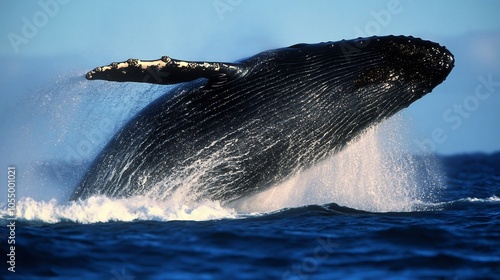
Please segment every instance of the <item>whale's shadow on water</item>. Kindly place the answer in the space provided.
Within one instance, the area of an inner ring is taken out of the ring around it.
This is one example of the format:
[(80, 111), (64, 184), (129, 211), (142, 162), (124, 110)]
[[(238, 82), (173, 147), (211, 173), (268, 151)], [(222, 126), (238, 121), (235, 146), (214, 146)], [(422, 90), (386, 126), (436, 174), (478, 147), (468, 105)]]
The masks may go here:
[(346, 144), (367, 129), (406, 107), (429, 92), (447, 77), (454, 65), (453, 55), (444, 47), (432, 42), (405, 36), (387, 36), (314, 44), (299, 44), (285, 48), (267, 51), (235, 63), (181, 61), (167, 57), (152, 61), (130, 60), (97, 68), (87, 74), (87, 78), (124, 82), (128, 81), (161, 84), (183, 83), (157, 99), (129, 120), (115, 135), (92, 164), (72, 195), (71, 200), (84, 199), (94, 195), (105, 195), (111, 197), (125, 197), (144, 195), (165, 198), (181, 190), (193, 200), (210, 199), (226, 203), (265, 190), (318, 163), (344, 148)]

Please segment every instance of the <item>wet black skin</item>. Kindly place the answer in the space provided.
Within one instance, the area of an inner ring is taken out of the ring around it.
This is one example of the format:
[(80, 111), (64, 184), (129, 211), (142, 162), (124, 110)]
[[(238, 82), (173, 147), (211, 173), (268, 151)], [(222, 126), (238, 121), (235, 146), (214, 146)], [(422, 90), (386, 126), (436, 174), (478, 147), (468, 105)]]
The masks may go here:
[(132, 118), (111, 140), (96, 159), (71, 197), (72, 201), (99, 194), (111, 197), (127, 197), (135, 195), (155, 196), (161, 199), (170, 196), (175, 190), (184, 192), (195, 200), (203, 198), (228, 202), (266, 189), (313, 165), (339, 151), (351, 140), (363, 131), (396, 113), (431, 91), (447, 77), (454, 65), (453, 55), (444, 47), (432, 42), (405, 36), (387, 36), (314, 44), (300, 44), (285, 48), (266, 51), (236, 63), (210, 63), (194, 62), (188, 67), (172, 64), (162, 69), (152, 68), (146, 71), (131, 67), (124, 70), (116, 67), (106, 70), (98, 68), (86, 75), (88, 79), (101, 79), (113, 81), (128, 81), (170, 84), (183, 82), (180, 86), (160, 97)]

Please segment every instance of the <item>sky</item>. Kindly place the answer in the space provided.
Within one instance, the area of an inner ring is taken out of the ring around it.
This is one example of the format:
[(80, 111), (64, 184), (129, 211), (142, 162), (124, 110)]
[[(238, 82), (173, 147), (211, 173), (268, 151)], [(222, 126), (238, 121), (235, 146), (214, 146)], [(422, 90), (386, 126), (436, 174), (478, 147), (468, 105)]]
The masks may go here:
[[(128, 93), (108, 103), (110, 97), (96, 97), (94, 104), (84, 95), (96, 96), (95, 87), (87, 84), (83, 77), (84, 73), (95, 67), (130, 58), (157, 59), (164, 55), (187, 60), (232, 61), (248, 57), (265, 50), (301, 43), (313, 43), (377, 35), (411, 35), (443, 44), (455, 54), (455, 68), (443, 84), (404, 111), (412, 131), (413, 138), (409, 140), (413, 151), (451, 154), (500, 151), (500, 16), (500, 1), (429, 1), (378, 0), (372, 1), (211, 0), (207, 1), (94, 1), (50, 0), (28, 1), (0, 0), (0, 125), (1, 157), (2, 167), (24, 160), (43, 161), (62, 150), (63, 159), (68, 159), (81, 142), (81, 137), (105, 139), (117, 128), (101, 120), (119, 123), (129, 116), (120, 114), (120, 103), (131, 105), (125, 110), (146, 105), (153, 97), (142, 94), (143, 85), (125, 87)], [(114, 108), (103, 108), (111, 103)], [(92, 117), (92, 112), (98, 112), (97, 117)], [(83, 124), (77, 120), (87, 120)]]

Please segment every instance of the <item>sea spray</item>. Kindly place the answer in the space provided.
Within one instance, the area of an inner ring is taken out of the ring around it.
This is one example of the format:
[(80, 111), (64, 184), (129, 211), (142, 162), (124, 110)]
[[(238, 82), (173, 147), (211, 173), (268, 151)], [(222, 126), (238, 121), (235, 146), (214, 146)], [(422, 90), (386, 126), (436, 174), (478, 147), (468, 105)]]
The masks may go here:
[[(419, 210), (422, 205), (429, 205), (442, 187), (443, 183), (439, 166), (428, 157), (416, 157), (411, 155), (406, 140), (408, 136), (406, 121), (400, 114), (390, 120), (370, 129), (337, 154), (310, 169), (296, 175), (285, 182), (259, 194), (224, 205), (218, 202), (203, 200), (194, 201), (188, 190), (190, 186), (182, 186), (169, 196), (161, 198), (150, 196), (135, 196), (127, 198), (110, 198), (102, 196), (94, 196), (84, 200), (68, 202), (64, 200), (53, 199), (46, 201), (25, 197), (18, 202), (17, 214), (20, 219), (53, 223), (68, 221), (80, 223), (90, 223), (118, 221), (154, 220), (161, 221), (184, 220), (206, 220), (244, 217), (249, 213), (257, 214), (305, 205), (334, 203), (356, 209), (375, 212), (403, 212)], [(6, 215), (4, 208), (0, 214)]]
[[(49, 200), (54, 197), (59, 201), (65, 201), (73, 191), (88, 167), (106, 144), (128, 119), (153, 100), (167, 91), (172, 87), (143, 84), (136, 85), (113, 83), (90, 83), (85, 80), (82, 72), (71, 72), (21, 93), (10, 119), (4, 126), (5, 135), (9, 135), (4, 144), (8, 149), (3, 150), (2, 157), (8, 164), (17, 164), (22, 180), (19, 185), (18, 192), (20, 197), (30, 197), (36, 200)], [(4, 204), (5, 198), (0, 198), (0, 205)]]
[(263, 212), (305, 205), (335, 203), (355, 209), (376, 212), (405, 212), (417, 210), (421, 204), (433, 200), (443, 185), (442, 174), (438, 164), (429, 156), (423, 156), (417, 157), (411, 154), (407, 139), (410, 137), (407, 127), (408, 121), (400, 114), (385, 122), (368, 130), (337, 154), (309, 169), (296, 175), (271, 189), (253, 196), (236, 201), (230, 205), (241, 212)]

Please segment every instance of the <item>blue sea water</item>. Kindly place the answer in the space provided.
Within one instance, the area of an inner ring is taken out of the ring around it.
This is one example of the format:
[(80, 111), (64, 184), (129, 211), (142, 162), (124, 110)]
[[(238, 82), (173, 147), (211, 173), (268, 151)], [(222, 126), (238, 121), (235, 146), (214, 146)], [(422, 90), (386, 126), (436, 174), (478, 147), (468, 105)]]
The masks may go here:
[[(95, 156), (120, 125), (143, 106), (164, 92), (164, 88), (103, 84), (90, 85), (69, 79), (36, 92), (27, 102), (38, 115), (42, 115), (48, 120), (32, 119), (27, 124), (21, 111), (19, 119), (28, 134), (23, 138), (29, 152), (24, 160), (37, 164), (19, 167), (19, 195), (16, 206), (15, 251), (15, 272), (9, 272), (8, 226), (10, 214), (6, 206), (0, 209), (1, 279), (100, 279), (121, 280), (144, 279), (490, 279), (500, 279), (500, 154), (472, 154), (449, 156), (411, 156), (404, 144), (413, 142), (408, 137), (406, 121), (396, 116), (369, 131), (335, 156), (265, 192), (227, 204), (211, 201), (189, 201), (182, 190), (163, 202), (147, 196), (118, 199), (97, 196), (82, 201), (68, 202), (67, 198), (85, 169), (84, 158)], [(75, 165), (65, 167), (64, 163), (77, 161)], [(50, 158), (43, 162), (37, 158)]]
[[(8, 272), (4, 253), (1, 274), (3, 279), (111, 279), (115, 280), (138, 279), (406, 279), (499, 279), (500, 272), (500, 153), (490, 155), (476, 154), (438, 157), (443, 167), (445, 187), (440, 190), (437, 201), (422, 203), (414, 210), (376, 212), (354, 209), (334, 203), (287, 208), (269, 212), (241, 214), (210, 204), (194, 209), (181, 209), (187, 219), (202, 220), (185, 220), (178, 214), (170, 220), (154, 214), (154, 208), (144, 212), (139, 205), (134, 209), (148, 217), (114, 217), (101, 212), (126, 211), (123, 204), (102, 198), (90, 202), (65, 206), (26, 200), (20, 202), (21, 212), (16, 224), (16, 273)], [(98, 208), (106, 222), (88, 219), (99, 214), (83, 215), (78, 211), (87, 211), (91, 207)], [(2, 239), (2, 251), (6, 253), (5, 233)], [(1, 223), (4, 232), (7, 221), (3, 219)], [(111, 209), (102, 205), (111, 204)]]

